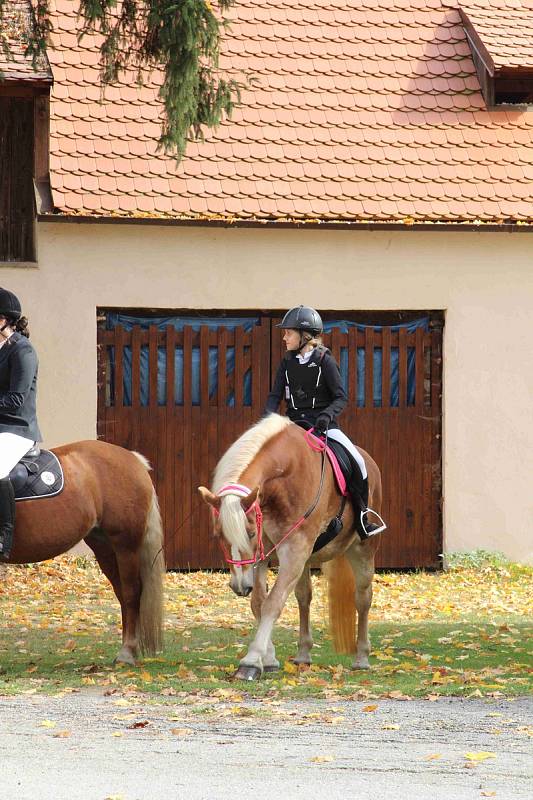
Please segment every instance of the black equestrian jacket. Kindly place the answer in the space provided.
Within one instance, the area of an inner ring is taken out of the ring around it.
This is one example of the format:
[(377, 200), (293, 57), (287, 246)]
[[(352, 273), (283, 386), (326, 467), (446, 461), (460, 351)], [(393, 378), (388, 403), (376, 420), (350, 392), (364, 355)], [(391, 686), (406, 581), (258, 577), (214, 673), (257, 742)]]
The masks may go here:
[(36, 352), (27, 338), (16, 332), (0, 347), (0, 432), (10, 432), (34, 441), (42, 441), (36, 415), (36, 394), (38, 367), (38, 360)]
[(343, 386), (339, 368), (330, 350), (320, 345), (314, 349), (310, 358), (304, 365), (300, 363), (295, 352), (291, 351), (283, 359), (278, 369), (272, 390), (268, 396), (265, 413), (276, 412), (283, 397), (286, 402), (286, 413), (293, 422), (304, 418), (312, 424), (320, 414), (327, 414), (330, 419), (330, 427), (336, 427), (336, 418), (347, 405), (347, 396)]

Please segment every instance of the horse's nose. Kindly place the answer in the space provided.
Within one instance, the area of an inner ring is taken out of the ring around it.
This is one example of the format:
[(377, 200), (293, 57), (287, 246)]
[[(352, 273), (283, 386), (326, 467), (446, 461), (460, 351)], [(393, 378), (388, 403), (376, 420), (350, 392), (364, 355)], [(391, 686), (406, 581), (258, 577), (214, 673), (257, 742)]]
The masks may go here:
[(242, 596), (247, 597), (252, 591), (252, 587), (250, 586), (245, 586), (241, 591)]

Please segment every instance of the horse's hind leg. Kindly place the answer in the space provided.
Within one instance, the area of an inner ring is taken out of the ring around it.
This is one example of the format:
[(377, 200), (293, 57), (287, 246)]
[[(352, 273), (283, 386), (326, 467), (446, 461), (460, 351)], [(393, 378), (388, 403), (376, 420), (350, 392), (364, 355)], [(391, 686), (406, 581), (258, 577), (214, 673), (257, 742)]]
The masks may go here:
[(310, 622), (310, 608), (312, 597), (312, 586), (310, 568), (306, 566), (295, 588), (295, 593), (299, 608), (299, 636), (298, 651), (296, 655), (292, 660), (294, 663), (307, 665), (311, 664), (311, 656), (310, 654), (313, 643)]
[(355, 601), (357, 613), (357, 630), (356, 651), (354, 661), (352, 665), (354, 669), (369, 669), (370, 641), (368, 631), (368, 620), (372, 599), (372, 582), (374, 574), (374, 560), (375, 546), (372, 541), (360, 542), (356, 540), (345, 553), (349, 561), (355, 576)]
[[(110, 582), (121, 607), (122, 627), (122, 646), (114, 661), (135, 665), (138, 646), (137, 624), (139, 613), (140, 581), (138, 577), (137, 601), (135, 598), (135, 587), (128, 583), (124, 583), (124, 566), (119, 569), (119, 562), (116, 555), (106, 534), (99, 530), (92, 532), (85, 538), (85, 542), (93, 551), (100, 568)], [(123, 590), (123, 586), (127, 586), (125, 594)], [(137, 565), (137, 577), (139, 574), (139, 569)], [(130, 577), (126, 577), (127, 581), (133, 579)], [(121, 557), (120, 562), (125, 561)]]

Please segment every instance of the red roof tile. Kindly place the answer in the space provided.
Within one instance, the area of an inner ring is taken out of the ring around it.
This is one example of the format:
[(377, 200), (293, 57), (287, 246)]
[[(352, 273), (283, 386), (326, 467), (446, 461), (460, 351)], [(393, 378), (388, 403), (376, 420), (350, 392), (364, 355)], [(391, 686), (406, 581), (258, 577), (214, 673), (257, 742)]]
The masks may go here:
[(533, 221), (533, 112), (486, 111), (458, 8), (462, 6), (497, 64), (513, 65), (518, 58), (533, 65), (533, 31), (529, 4), (511, 0), (329, 0), (238, 0), (231, 12), (232, 24), (222, 45), (221, 68), (242, 80), (243, 69), (260, 81), (242, 93), (242, 106), (215, 131), (207, 131), (205, 142), (191, 143), (181, 164), (156, 150), (161, 111), (157, 98), (160, 76), (156, 73), (145, 87), (137, 87), (133, 76), (125, 76), (117, 87), (107, 87), (102, 104), (98, 78), (98, 37), (88, 35), (77, 45), (77, 1), (55, 0), (53, 45), (49, 55), (55, 80), (51, 105), (51, 181), (55, 206), (63, 212), (189, 216), (400, 221), (408, 217), (420, 221), (499, 221), (503, 218)]
[[(32, 57), (25, 55), (27, 37), (32, 25), (31, 7), (29, 0), (5, 0), (0, 25), (0, 82), (10, 83), (24, 81), (47, 86), (52, 82), (52, 75), (48, 61), (45, 56), (39, 57), (37, 64), (33, 66)], [(6, 44), (9, 52), (4, 50)]]
[(533, 69), (533, 6), (530, 2), (518, 0), (466, 0), (458, 3), (468, 17), (493, 60), (496, 69), (509, 68)]

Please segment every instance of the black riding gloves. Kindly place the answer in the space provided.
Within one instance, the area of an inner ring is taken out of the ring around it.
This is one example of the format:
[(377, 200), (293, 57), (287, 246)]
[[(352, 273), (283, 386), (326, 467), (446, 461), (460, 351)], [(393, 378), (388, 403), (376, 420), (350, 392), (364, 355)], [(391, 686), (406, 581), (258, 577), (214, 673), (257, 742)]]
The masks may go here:
[(317, 418), (314, 424), (315, 429), (321, 433), (325, 434), (330, 424), (331, 420), (328, 414), (322, 412)]

